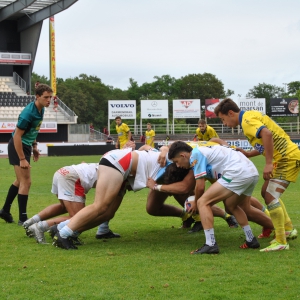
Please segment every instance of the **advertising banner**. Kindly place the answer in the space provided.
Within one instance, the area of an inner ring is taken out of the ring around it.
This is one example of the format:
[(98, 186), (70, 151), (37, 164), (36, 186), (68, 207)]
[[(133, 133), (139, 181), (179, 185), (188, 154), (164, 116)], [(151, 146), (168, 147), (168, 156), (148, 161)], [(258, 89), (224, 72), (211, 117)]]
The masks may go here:
[(173, 100), (173, 118), (200, 118), (201, 116), (201, 108), (200, 99), (185, 99), (179, 100), (175, 99), (177, 100)]
[(119, 116), (123, 119), (136, 119), (136, 100), (109, 100), (108, 103), (108, 118), (110, 119), (114, 119), (118, 116)]
[(217, 117), (214, 112), (215, 107), (223, 100), (221, 99), (206, 99), (205, 102), (205, 116), (208, 118), (217, 118)]
[(296, 116), (296, 118), (299, 114), (299, 111), (298, 98), (271, 98), (270, 101), (271, 115), (272, 117), (279, 116), (291, 116), (289, 117)]
[(141, 100), (141, 118), (144, 119), (157, 119), (164, 118), (168, 119), (168, 100)]
[(256, 110), (262, 112), (260, 113), (266, 114), (266, 103), (265, 98), (242, 98), (238, 99), (237, 103), (240, 109), (244, 111), (252, 110)]
[[(56, 133), (57, 131), (57, 123), (55, 122), (43, 122), (41, 125), (39, 132), (42, 133)], [(11, 133), (15, 130), (17, 122), (0, 122), (0, 133)]]

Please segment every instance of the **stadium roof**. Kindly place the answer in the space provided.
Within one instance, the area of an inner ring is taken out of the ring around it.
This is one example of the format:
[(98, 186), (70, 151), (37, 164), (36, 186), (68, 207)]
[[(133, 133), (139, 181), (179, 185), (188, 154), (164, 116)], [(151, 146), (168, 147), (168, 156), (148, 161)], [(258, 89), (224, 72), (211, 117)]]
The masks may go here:
[(42, 21), (66, 9), (79, 0), (0, 0), (0, 22), (6, 20), (14, 20), (18, 22), (18, 31), (22, 31), (33, 25), (38, 22)]

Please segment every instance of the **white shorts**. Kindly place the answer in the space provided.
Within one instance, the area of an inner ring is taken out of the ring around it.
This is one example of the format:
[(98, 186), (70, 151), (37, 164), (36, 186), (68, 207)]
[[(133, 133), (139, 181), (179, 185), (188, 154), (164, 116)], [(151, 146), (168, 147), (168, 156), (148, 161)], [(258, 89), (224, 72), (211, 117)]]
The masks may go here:
[(51, 193), (58, 195), (58, 199), (68, 201), (85, 203), (86, 198), (85, 193), (80, 181), (79, 176), (73, 167), (69, 166), (62, 168), (55, 172), (53, 179)]
[(244, 178), (237, 177), (230, 181), (226, 180), (222, 177), (217, 180), (222, 186), (240, 196), (241, 195), (251, 196), (260, 176), (252, 176), (254, 177)]

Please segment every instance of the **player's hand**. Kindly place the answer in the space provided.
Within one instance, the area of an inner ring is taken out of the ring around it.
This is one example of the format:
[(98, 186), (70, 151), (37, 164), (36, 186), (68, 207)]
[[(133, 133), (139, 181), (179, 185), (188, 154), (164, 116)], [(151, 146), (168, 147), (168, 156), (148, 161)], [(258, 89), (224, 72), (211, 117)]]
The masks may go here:
[(158, 158), (158, 162), (162, 168), (163, 167), (166, 165), (167, 157), (168, 152), (169, 148), (165, 146), (162, 146), (160, 149), (160, 153)]
[(34, 162), (37, 162), (39, 160), (40, 152), (39, 153), (38, 149), (33, 148), (33, 158)]
[(136, 146), (136, 145), (134, 141), (127, 141), (125, 145), (124, 145), (122, 149), (128, 148), (132, 148), (132, 150), (135, 150)]
[(156, 183), (152, 178), (148, 178), (147, 183), (147, 185), (146, 186), (151, 189), (153, 189), (153, 187), (154, 187)]
[(188, 203), (192, 204), (191, 205), (191, 207), (188, 212), (189, 214), (194, 215), (198, 213), (197, 210), (197, 203), (196, 201), (192, 201)]
[(25, 159), (21, 160), (20, 161), (20, 167), (23, 169), (27, 169), (31, 168), (31, 167), (27, 160)]
[(273, 165), (272, 163), (270, 164), (266, 164), (263, 171), (263, 176), (264, 180), (268, 180), (272, 178), (273, 177), (272, 175), (273, 169)]

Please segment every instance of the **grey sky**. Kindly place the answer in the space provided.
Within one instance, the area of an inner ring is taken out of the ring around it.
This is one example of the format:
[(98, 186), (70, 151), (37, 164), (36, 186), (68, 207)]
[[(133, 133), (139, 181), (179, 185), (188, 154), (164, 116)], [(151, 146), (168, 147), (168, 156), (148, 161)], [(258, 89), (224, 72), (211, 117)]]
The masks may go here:
[[(99, 77), (105, 84), (124, 89), (128, 88), (130, 76), (140, 84), (153, 81), (153, 77), (168, 74), (176, 78), (193, 73), (212, 73), (224, 83), (224, 87), (235, 91), (234, 98), (240, 93), (243, 98), (252, 87), (263, 82), (284, 87), (283, 83), (299, 80), (300, 60), (300, 0), (294, 0), (147, 0), (80, 0), (68, 9), (55, 16), (57, 77), (68, 78), (77, 76), (82, 73)], [(49, 77), (49, 28), (47, 19), (44, 23), (33, 72)]]

